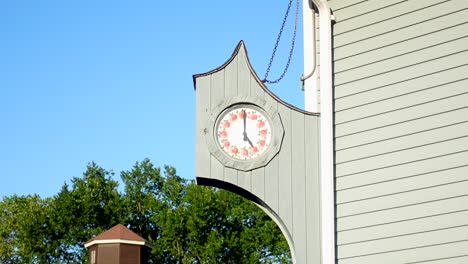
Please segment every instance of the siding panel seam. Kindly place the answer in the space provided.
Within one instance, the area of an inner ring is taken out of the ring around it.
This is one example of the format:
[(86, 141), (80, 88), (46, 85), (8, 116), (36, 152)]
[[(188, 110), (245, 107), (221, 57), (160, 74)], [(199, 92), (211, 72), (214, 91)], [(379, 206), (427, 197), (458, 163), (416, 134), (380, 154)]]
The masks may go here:
[[(407, 0), (402, 0), (400, 1), (395, 3), (382, 7), (372, 10), (362, 13), (360, 13), (354, 16), (350, 16), (346, 18), (338, 20), (341, 22), (339, 23), (341, 23), (345, 21), (351, 20), (351, 19), (359, 17), (365, 15), (369, 14), (392, 7), (397, 5), (409, 1)], [(337, 16), (339, 13), (340, 12), (337, 12)], [(343, 33), (338, 33), (341, 34)]]
[(438, 246), (445, 245), (453, 244), (457, 243), (466, 242), (468, 241), (468, 239), (462, 239), (464, 240), (460, 240), (442, 243), (433, 244), (416, 247), (407, 248), (403, 249), (394, 250), (377, 252), (377, 253), (364, 254), (347, 257), (341, 258), (337, 258), (340, 259), (348, 259), (362, 257), (376, 255), (388, 253), (398, 252), (411, 250), (423, 248)]
[(465, 182), (468, 182), (468, 180), (460, 180), (458, 181), (435, 185), (426, 187), (413, 189), (411, 190), (396, 192), (389, 194), (382, 195), (359, 199), (357, 200), (352, 200), (345, 202), (337, 203), (337, 205), (342, 205), (369, 200), (392, 196), (394, 195), (398, 195), (423, 190), (445, 186), (457, 184)]
[(417, 220), (434, 217), (442, 216), (446, 215), (455, 214), (463, 212), (468, 212), (468, 208), (463, 210), (459, 210), (447, 212), (439, 214), (436, 214), (428, 216), (410, 218), (396, 221), (387, 222), (378, 224), (362, 226), (363, 227), (357, 227), (345, 229), (338, 230), (337, 233), (351, 231), (359, 230), (360, 229), (364, 229), (368, 228), (381, 226), (394, 224), (399, 223), (407, 222)]
[(353, 80), (345, 81), (341, 83), (337, 84), (335, 84), (335, 88), (341, 86), (359, 81), (378, 76), (382, 75), (396, 71), (404, 69), (409, 68), (426, 63), (434, 61), (451, 56), (457, 55), (468, 51), (468, 49), (463, 50), (452, 53), (443, 55), (444, 56), (437, 57), (427, 60), (411, 64), (405, 65), (402, 67), (397, 68), (374, 74), (359, 78)]
[(468, 257), (468, 255), (460, 255), (458, 256), (449, 257), (445, 258), (431, 259), (421, 261), (413, 262), (406, 262), (402, 264), (411, 264), (426, 263), (435, 261), (446, 260), (455, 259), (457, 258)]
[[(359, 185), (351, 187), (340, 189), (335, 190), (337, 191), (341, 191), (359, 188), (362, 187), (369, 186), (377, 184), (386, 183), (401, 180), (410, 178), (417, 177), (429, 174), (447, 171), (455, 169), (463, 168), (468, 166), (468, 165), (462, 165), (464, 166), (459, 166), (451, 167), (439, 170), (434, 170), (427, 172), (417, 174), (403, 177), (399, 178), (382, 181)], [(346, 177), (350, 177), (348, 176), (344, 176), (341, 178)]]
[(376, 241), (394, 238), (409, 236), (420, 234), (429, 233), (433, 232), (438, 231), (448, 230), (463, 227), (468, 227), (468, 224), (464, 224), (466, 225), (459, 225), (442, 228), (435, 229), (417, 232), (410, 233), (399, 235), (390, 236), (372, 239), (364, 240), (360, 241), (337, 244), (339, 246), (351, 245), (355, 244), (373, 242), (371, 241)]
[(406, 82), (411, 81), (430, 76), (436, 74), (441, 73), (463, 67), (468, 65), (468, 63), (464, 64), (462, 64), (457, 66), (443, 69), (418, 76), (407, 79), (404, 79), (396, 82), (383, 85), (372, 88), (362, 91), (342, 96), (336, 96), (335, 99), (336, 100), (347, 97), (352, 96), (370, 91), (371, 91), (388, 87)]
[(335, 151), (337, 152), (345, 150), (347, 150), (360, 147), (377, 143), (380, 143), (406, 137), (409, 136), (427, 132), (449, 127), (463, 124), (468, 123), (468, 121), (462, 121), (460, 122), (454, 123), (447, 125), (436, 127), (415, 132), (402, 135), (394, 137), (382, 139), (375, 141), (370, 142), (357, 145), (349, 147), (341, 148), (340, 149), (336, 148)]
[(364, 2), (366, 2), (369, 0), (363, 0), (361, 1), (360, 1), (356, 3), (351, 4), (346, 6), (339, 7), (334, 9), (335, 12), (339, 10), (340, 10), (351, 7), (352, 6), (354, 6), (360, 4)]
[[(408, 12), (403, 13), (381, 20), (370, 23), (372, 24), (367, 24), (356, 28), (338, 33), (333, 36), (338, 36), (364, 28), (377, 25), (377, 24), (397, 18), (413, 13), (429, 8), (446, 3), (446, 2), (450, 2), (452, 0), (445, 0), (441, 2), (440, 2), (427, 6), (418, 9), (414, 9)], [(385, 9), (390, 7), (392, 6), (388, 6), (384, 8), (382, 9)], [(413, 25), (417, 24), (418, 23), (414, 23)], [(437, 18), (436, 16), (434, 19)], [(385, 34), (386, 32), (382, 33)], [(397, 30), (401, 28), (396, 29)], [(424, 20), (427, 21), (429, 20)], [(392, 31), (387, 31), (390, 32)]]
[(441, 155), (431, 157), (415, 160), (409, 162), (405, 162), (382, 167), (378, 168), (371, 169), (369, 170), (361, 171), (349, 174), (339, 175), (341, 176), (336, 176), (336, 178), (349, 177), (349, 176), (359, 174), (368, 172), (373, 171), (380, 170), (388, 168), (400, 166), (427, 160), (436, 159), (434, 158), (444, 157), (452, 155), (457, 154), (468, 152), (467, 150), (462, 150), (464, 151), (459, 151)]
[[(453, 12), (445, 14), (438, 16), (432, 17), (429, 19), (423, 20), (419, 22), (415, 23), (413, 23), (405, 27), (402, 27), (398, 28), (388, 31), (371, 36), (367, 37), (354, 41), (344, 44), (335, 46), (334, 48), (338, 48), (342, 47), (356, 43), (366, 40), (367, 40), (380, 36), (390, 33), (395, 32), (401, 29), (403, 29), (409, 26), (413, 26), (425, 23), (431, 21), (435, 19), (441, 18), (445, 16), (449, 16), (455, 13), (461, 12), (467, 10), (468, 8), (464, 8), (464, 9), (457, 10), (456, 12)], [(450, 1), (452, 0), (447, 0)]]
[[(407, 55), (421, 51), (429, 49), (442, 45), (452, 42), (454, 42), (468, 37), (468, 36), (463, 36), (457, 38), (446, 41), (441, 42), (430, 46), (425, 46), (427, 47), (417, 49), (407, 52), (402, 53), (394, 56), (392, 56), (382, 59), (356, 66), (350, 68), (344, 69), (340, 71), (336, 71), (335, 74), (337, 74), (357, 69), (374, 64), (386, 61), (392, 59)], [(450, 56), (450, 54), (448, 55), (444, 55), (446, 56)]]
[[(402, 43), (419, 38), (423, 37), (446, 30), (461, 26), (468, 23), (468, 21), (464, 22), (450, 26), (426, 33), (421, 35), (417, 35), (410, 38), (404, 39), (385, 45), (379, 47), (366, 49), (365, 51), (351, 54), (351, 55), (339, 58), (334, 60), (335, 63), (349, 58), (364, 54), (370, 52), (375, 51), (380, 49), (384, 49), (394, 45)], [(335, 50), (340, 48), (336, 47)]]
[[(438, 141), (434, 141), (429, 143), (424, 144), (406, 148), (404, 148), (392, 151), (380, 153), (378, 154), (368, 156), (364, 156), (360, 158), (339, 162), (335, 162), (335, 165), (340, 165), (348, 163), (366, 159), (376, 157), (383, 156), (385, 155), (399, 152), (428, 146), (451, 141), (466, 138), (468, 137), (468, 135), (464, 135), (466, 136), (461, 136)], [(467, 149), (468, 151), (468, 146)]]
[[(369, 100), (368, 103), (357, 105), (351, 107), (345, 108), (335, 111), (335, 113), (339, 113), (348, 110), (354, 109), (359, 107), (366, 106), (377, 103), (388, 101), (388, 100), (397, 98), (416, 93), (433, 89), (442, 87), (451, 84), (455, 84), (455, 83), (468, 80), (468, 77), (463, 77), (463, 78), (448, 82), (442, 83), (437, 85), (431, 86), (424, 88), (411, 92), (403, 93), (398, 95), (386, 97), (385, 99), (382, 99), (374, 101)], [(337, 101), (342, 98), (339, 98), (334, 101)], [(459, 94), (464, 94), (462, 93), (461, 93)]]
[(398, 122), (381, 126), (354, 132), (348, 134), (344, 134), (339, 136), (334, 137), (336, 138), (339, 138), (351, 135), (353, 135), (361, 133), (378, 129), (388, 127), (395, 125), (401, 124), (430, 117), (443, 114), (452, 112), (468, 108), (468, 106), (464, 107), (461, 107), (446, 111), (445, 111), (438, 113), (425, 116), (423, 116), (411, 119)]
[(398, 111), (402, 110), (409, 109), (423, 105), (445, 100), (451, 98), (457, 97), (463, 95), (468, 94), (468, 92), (463, 92), (461, 93), (445, 97), (437, 98), (439, 99), (432, 100), (417, 104), (414, 104), (410, 106), (398, 108), (391, 110), (372, 115), (367, 116), (354, 119), (352, 119), (338, 123), (339, 122), (335, 123), (335, 125), (339, 125), (353, 122), (358, 121), (377, 116), (387, 114)]
[(377, 212), (381, 212), (389, 210), (397, 209), (402, 208), (425, 204), (441, 201), (443, 201), (460, 198), (464, 197), (468, 197), (468, 194), (463, 194), (465, 195), (458, 195), (456, 196), (439, 199), (415, 203), (399, 206), (387, 207), (387, 208), (369, 211), (364, 212), (360, 213), (353, 214), (341, 216), (338, 216), (337, 219), (341, 219), (355, 216), (368, 214)]

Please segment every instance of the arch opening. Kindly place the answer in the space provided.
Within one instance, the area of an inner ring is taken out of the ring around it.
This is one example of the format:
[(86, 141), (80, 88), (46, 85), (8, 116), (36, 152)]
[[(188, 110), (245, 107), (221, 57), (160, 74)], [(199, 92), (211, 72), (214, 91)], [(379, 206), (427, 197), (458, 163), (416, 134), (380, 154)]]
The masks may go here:
[(293, 263), (297, 263), (296, 262), (293, 240), (291, 235), (286, 226), (278, 214), (261, 199), (255, 195), (248, 191), (236, 185), (223, 181), (215, 179), (196, 177), (196, 181), (198, 185), (206, 186), (210, 187), (214, 187), (232, 192), (254, 203), (268, 215), (275, 223), (279, 228), (281, 232), (287, 241)]

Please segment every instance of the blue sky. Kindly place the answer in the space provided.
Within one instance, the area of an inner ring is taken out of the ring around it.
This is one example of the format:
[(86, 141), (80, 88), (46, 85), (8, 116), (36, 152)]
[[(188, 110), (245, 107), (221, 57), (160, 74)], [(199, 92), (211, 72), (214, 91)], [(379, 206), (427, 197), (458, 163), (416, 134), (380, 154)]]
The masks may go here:
[[(35, 1), (7, 0), (0, 3), (0, 197), (15, 194), (23, 195), (36, 193), (44, 197), (55, 195), (64, 183), (76, 176), (81, 176), (89, 162), (94, 161), (104, 168), (115, 172), (115, 179), (120, 180), (119, 171), (131, 169), (135, 162), (149, 157), (156, 166), (171, 165), (177, 168), (179, 176), (194, 180), (195, 138), (195, 94), (191, 75), (208, 71), (224, 63), (230, 56), (238, 41), (245, 40), (253, 68), (263, 77), (288, 1), (247, 0), (229, 1), (211, 0), (189, 1), (164, 1), (52, 0)], [(303, 68), (302, 49), (302, 24), (300, 19), (295, 52), (290, 70), (283, 81), (275, 85), (270, 85), (270, 89), (284, 100), (303, 109), (303, 96), (299, 80)], [(274, 78), (280, 74), (288, 54), (294, 16), (292, 12), (270, 76)]]

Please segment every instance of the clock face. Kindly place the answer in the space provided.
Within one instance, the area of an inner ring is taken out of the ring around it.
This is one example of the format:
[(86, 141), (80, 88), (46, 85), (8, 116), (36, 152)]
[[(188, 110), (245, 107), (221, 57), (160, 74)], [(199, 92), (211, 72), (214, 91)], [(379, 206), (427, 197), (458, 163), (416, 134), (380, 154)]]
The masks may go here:
[(239, 104), (226, 109), (219, 117), (216, 123), (215, 132), (216, 141), (223, 152), (232, 158), (239, 160), (250, 160), (260, 156), (269, 148), (272, 140), (272, 130), (269, 119), (260, 108), (253, 105), (244, 104), (246, 105)]

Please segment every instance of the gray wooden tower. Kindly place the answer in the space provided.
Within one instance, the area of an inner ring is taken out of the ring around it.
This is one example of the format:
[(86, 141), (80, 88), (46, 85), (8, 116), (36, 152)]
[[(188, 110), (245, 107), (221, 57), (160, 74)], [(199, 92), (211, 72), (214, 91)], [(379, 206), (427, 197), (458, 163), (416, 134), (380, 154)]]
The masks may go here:
[(228, 61), (218, 68), (206, 73), (194, 75), (194, 81), (196, 93), (196, 178), (198, 184), (216, 187), (232, 191), (254, 202), (273, 218), (282, 231), (288, 241), (293, 259), (297, 263), (321, 263), (320, 230), (320, 116), (314, 113), (306, 112), (282, 101), (263, 84), (254, 71), (249, 61), (244, 43), (241, 41)]

